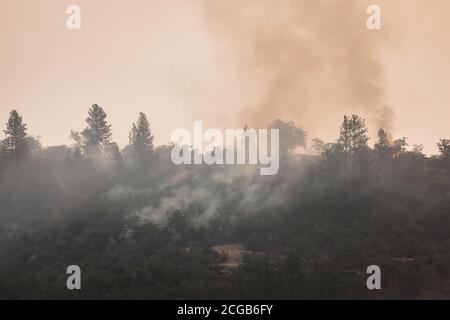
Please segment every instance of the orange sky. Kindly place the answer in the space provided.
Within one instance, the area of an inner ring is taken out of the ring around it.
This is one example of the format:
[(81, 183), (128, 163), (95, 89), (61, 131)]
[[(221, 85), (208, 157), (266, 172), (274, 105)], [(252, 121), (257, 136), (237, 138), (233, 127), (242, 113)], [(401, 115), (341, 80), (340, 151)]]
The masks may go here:
[[(158, 144), (168, 143), (172, 130), (181, 127), (191, 128), (194, 120), (204, 120), (207, 127), (241, 127), (245, 121), (258, 126), (276, 117), (292, 119), (303, 126), (311, 136), (331, 140), (338, 134), (339, 121), (345, 113), (356, 112), (367, 118), (373, 133), (380, 124), (380, 106), (389, 105), (395, 115), (390, 123), (396, 136), (407, 136), (411, 145), (423, 143), (427, 153), (435, 152), (437, 139), (450, 136), (450, 89), (450, 42), (447, 35), (450, 25), (450, 2), (446, 0), (384, 0), (376, 1), (354, 0), (282, 0), (276, 1), (164, 0), (1, 0), (0, 5), (0, 123), (5, 123), (10, 109), (17, 108), (27, 123), (31, 134), (40, 135), (44, 145), (68, 144), (70, 129), (83, 129), (88, 107), (95, 102), (104, 107), (114, 131), (113, 138), (123, 147), (127, 142), (128, 132), (139, 111), (147, 113)], [(369, 3), (381, 5), (384, 29), (375, 33), (367, 30), (365, 8)], [(82, 12), (82, 29), (77, 31), (66, 30), (66, 7), (71, 4), (80, 5)]]

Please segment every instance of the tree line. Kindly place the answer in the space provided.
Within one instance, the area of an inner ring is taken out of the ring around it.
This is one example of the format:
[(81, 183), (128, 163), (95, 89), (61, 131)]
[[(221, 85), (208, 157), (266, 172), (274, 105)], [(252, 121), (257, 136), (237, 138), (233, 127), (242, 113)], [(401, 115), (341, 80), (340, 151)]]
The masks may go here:
[[(116, 143), (112, 141), (112, 131), (111, 126), (107, 121), (107, 114), (100, 105), (94, 104), (88, 109), (88, 116), (86, 120), (87, 126), (80, 132), (72, 130), (70, 136), (75, 142), (74, 152), (89, 155), (102, 152), (108, 152), (117, 155), (121, 153)], [(342, 153), (347, 158), (361, 152), (368, 149), (369, 136), (365, 120), (356, 115), (345, 116), (341, 125), (339, 139), (334, 143), (325, 143), (319, 139), (313, 139), (313, 150), (318, 154), (334, 151)], [(33, 151), (42, 149), (40, 141), (34, 137), (27, 135), (27, 125), (23, 122), (22, 118), (16, 110), (12, 110), (4, 131), (5, 137), (1, 142), (1, 159), (18, 160), (26, 158)], [(132, 151), (133, 156), (140, 162), (144, 162), (154, 151), (154, 140), (146, 114), (140, 112), (137, 121), (133, 123), (129, 135), (129, 147)], [(292, 122), (286, 122), (277, 119), (269, 126), (283, 129), (284, 133), (280, 138), (283, 149), (288, 153), (292, 153), (296, 146), (306, 146), (306, 132)], [(408, 146), (406, 138), (394, 139), (385, 129), (380, 128), (378, 132), (378, 139), (375, 143), (373, 149), (381, 163), (383, 158), (390, 155), (396, 157)], [(440, 157), (450, 157), (450, 139), (442, 138), (437, 144)], [(413, 145), (412, 151), (422, 155), (423, 145)], [(348, 158), (345, 165), (351, 165)]]
[[(75, 143), (72, 152), (75, 155), (85, 155), (88, 157), (97, 155), (101, 153), (108, 153), (119, 159), (121, 154), (118, 145), (112, 141), (112, 130), (110, 125), (107, 120), (107, 115), (103, 108), (96, 104), (89, 108), (86, 122), (87, 126), (80, 132), (72, 130), (70, 136)], [(44, 150), (38, 138), (28, 135), (27, 130), (27, 125), (16, 110), (12, 110), (4, 131), (5, 137), (1, 142), (1, 159), (5, 162), (14, 162), (21, 161), (29, 157), (32, 153)], [(137, 121), (133, 123), (129, 135), (129, 146), (127, 147), (130, 154), (138, 162), (143, 164), (154, 152), (153, 136), (150, 127), (146, 114), (140, 112)]]

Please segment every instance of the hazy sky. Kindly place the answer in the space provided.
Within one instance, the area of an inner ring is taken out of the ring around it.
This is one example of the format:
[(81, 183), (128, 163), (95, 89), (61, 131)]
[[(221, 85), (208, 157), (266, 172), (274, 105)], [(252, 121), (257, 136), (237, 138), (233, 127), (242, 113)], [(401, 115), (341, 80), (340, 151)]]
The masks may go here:
[[(410, 144), (424, 144), (428, 153), (435, 152), (437, 139), (450, 136), (450, 42), (447, 37), (450, 26), (450, 0), (338, 0), (220, 0), (172, 0), (168, 1), (136, 0), (0, 0), (0, 124), (5, 124), (10, 109), (17, 108), (28, 125), (30, 134), (40, 135), (44, 145), (67, 144), (71, 129), (82, 130), (89, 105), (96, 103), (105, 108), (114, 132), (113, 139), (124, 147), (131, 125), (141, 111), (147, 113), (158, 144), (167, 143), (173, 130), (180, 127), (192, 128), (193, 120), (203, 120), (208, 127), (229, 128), (242, 127), (246, 122), (252, 126), (262, 126), (278, 117), (295, 121), (306, 129), (311, 137), (319, 137), (329, 141), (336, 138), (342, 114), (355, 112), (367, 118), (373, 134), (379, 126), (391, 127), (395, 136), (409, 138)], [(369, 31), (366, 27), (366, 9), (368, 4), (378, 4), (382, 11), (382, 31)], [(81, 7), (82, 29), (75, 31), (66, 29), (66, 7), (75, 3)]]

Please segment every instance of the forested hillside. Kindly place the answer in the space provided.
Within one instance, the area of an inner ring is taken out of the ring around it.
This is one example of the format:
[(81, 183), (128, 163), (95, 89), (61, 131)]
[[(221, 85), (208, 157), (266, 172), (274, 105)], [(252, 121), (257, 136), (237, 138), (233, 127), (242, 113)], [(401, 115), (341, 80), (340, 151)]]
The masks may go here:
[[(277, 120), (267, 126), (280, 128), (281, 155), (279, 174), (260, 177), (258, 167), (249, 165), (173, 165), (170, 159), (171, 145), (154, 147), (150, 125), (152, 119), (141, 113), (130, 131), (130, 144), (121, 150), (113, 141), (113, 128), (108, 124), (106, 112), (96, 104), (89, 109), (86, 129), (71, 132), (74, 144), (70, 146), (43, 147), (38, 139), (28, 134), (25, 122), (16, 111), (12, 111), (6, 125), (0, 161), (0, 299), (52, 298), (63, 299), (123, 298), (128, 299), (237, 299), (252, 298), (289, 299), (336, 298), (341, 299), (450, 298), (450, 139), (438, 140), (440, 154), (425, 156), (420, 145), (409, 146), (405, 138), (395, 139), (382, 127), (377, 137), (369, 137), (365, 121), (356, 115), (344, 117), (339, 137), (329, 143), (316, 139), (306, 155), (306, 131), (292, 122)], [(66, 267), (73, 264), (80, 266), (82, 273), (82, 290), (68, 291)], [(368, 290), (366, 268), (374, 263), (382, 269), (382, 290)]]

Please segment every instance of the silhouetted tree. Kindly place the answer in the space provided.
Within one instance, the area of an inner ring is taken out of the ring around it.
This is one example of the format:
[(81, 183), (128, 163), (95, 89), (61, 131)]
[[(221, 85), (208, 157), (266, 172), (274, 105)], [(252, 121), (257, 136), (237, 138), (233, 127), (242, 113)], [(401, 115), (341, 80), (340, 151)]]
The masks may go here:
[(269, 125), (269, 129), (279, 129), (279, 133), (280, 155), (285, 156), (291, 154), (297, 147), (301, 147), (306, 148), (306, 138), (307, 136), (305, 130), (298, 126), (292, 121), (285, 121), (278, 119), (274, 121)]
[(78, 147), (82, 148), (85, 152), (94, 151), (98, 151), (109, 143), (111, 142), (111, 138), (112, 134), (111, 129), (111, 125), (108, 124), (106, 119), (107, 115), (103, 109), (95, 103), (89, 110), (88, 115), (86, 122), (89, 125), (80, 133), (72, 131), (71, 136), (76, 142)]
[(405, 137), (397, 139), (392, 143), (392, 153), (395, 158), (399, 157), (400, 155), (401, 154), (405, 152), (407, 145), (408, 147), (407, 138)]
[(43, 147), (40, 140), (39, 136), (36, 137), (32, 136), (27, 136), (26, 141), (27, 139), (27, 142), (28, 148), (31, 154), (33, 154), (38, 153), (43, 151)]
[(27, 137), (27, 128), (25, 123), (23, 123), (22, 118), (16, 110), (12, 110), (8, 121), (6, 125), (6, 130), (4, 130), (6, 137), (3, 141), (2, 146), (2, 155), (7, 158), (16, 159), (25, 157), (29, 152)]
[(318, 138), (314, 138), (312, 141), (312, 152), (313, 150), (314, 154), (319, 155), (323, 153), (325, 151), (326, 145), (323, 140), (322, 140)]
[(446, 158), (450, 157), (450, 139), (440, 139), (440, 142), (436, 145), (438, 146), (441, 157)]
[(154, 138), (151, 132), (149, 123), (146, 115), (142, 111), (139, 115), (137, 122), (133, 124), (132, 128), (129, 134), (129, 141), (132, 148), (133, 153), (137, 159), (141, 159), (149, 156), (150, 153), (154, 151), (153, 140)]
[(423, 157), (423, 154), (424, 146), (421, 144), (414, 144), (411, 151), (415, 154), (418, 155), (422, 155)]
[(376, 153), (377, 158), (376, 177), (377, 181), (378, 181), (383, 165), (385, 159), (389, 154), (392, 150), (391, 149), (391, 141), (392, 139), (388, 132), (387, 133), (384, 129), (380, 128), (378, 131), (378, 140), (374, 145), (374, 149)]
[[(369, 139), (368, 134), (368, 130), (365, 123), (365, 120), (355, 115), (349, 117), (345, 115), (340, 130), (340, 135), (337, 141), (337, 146), (344, 156), (344, 177), (352, 176), (355, 170), (356, 162), (356, 156), (362, 155), (362, 152), (368, 149), (367, 143)], [(361, 168), (366, 164), (361, 163)]]
[(374, 148), (377, 153), (379, 156), (386, 155), (390, 152), (391, 148), (391, 139), (390, 135), (383, 129), (381, 127), (378, 131), (378, 141), (374, 144)]
[(340, 136), (337, 142), (340, 147), (342, 151), (348, 154), (353, 154), (359, 149), (366, 148), (369, 139), (368, 134), (368, 130), (365, 123), (365, 120), (355, 115), (350, 116), (352, 117), (344, 116), (344, 120), (341, 126), (340, 132)]

